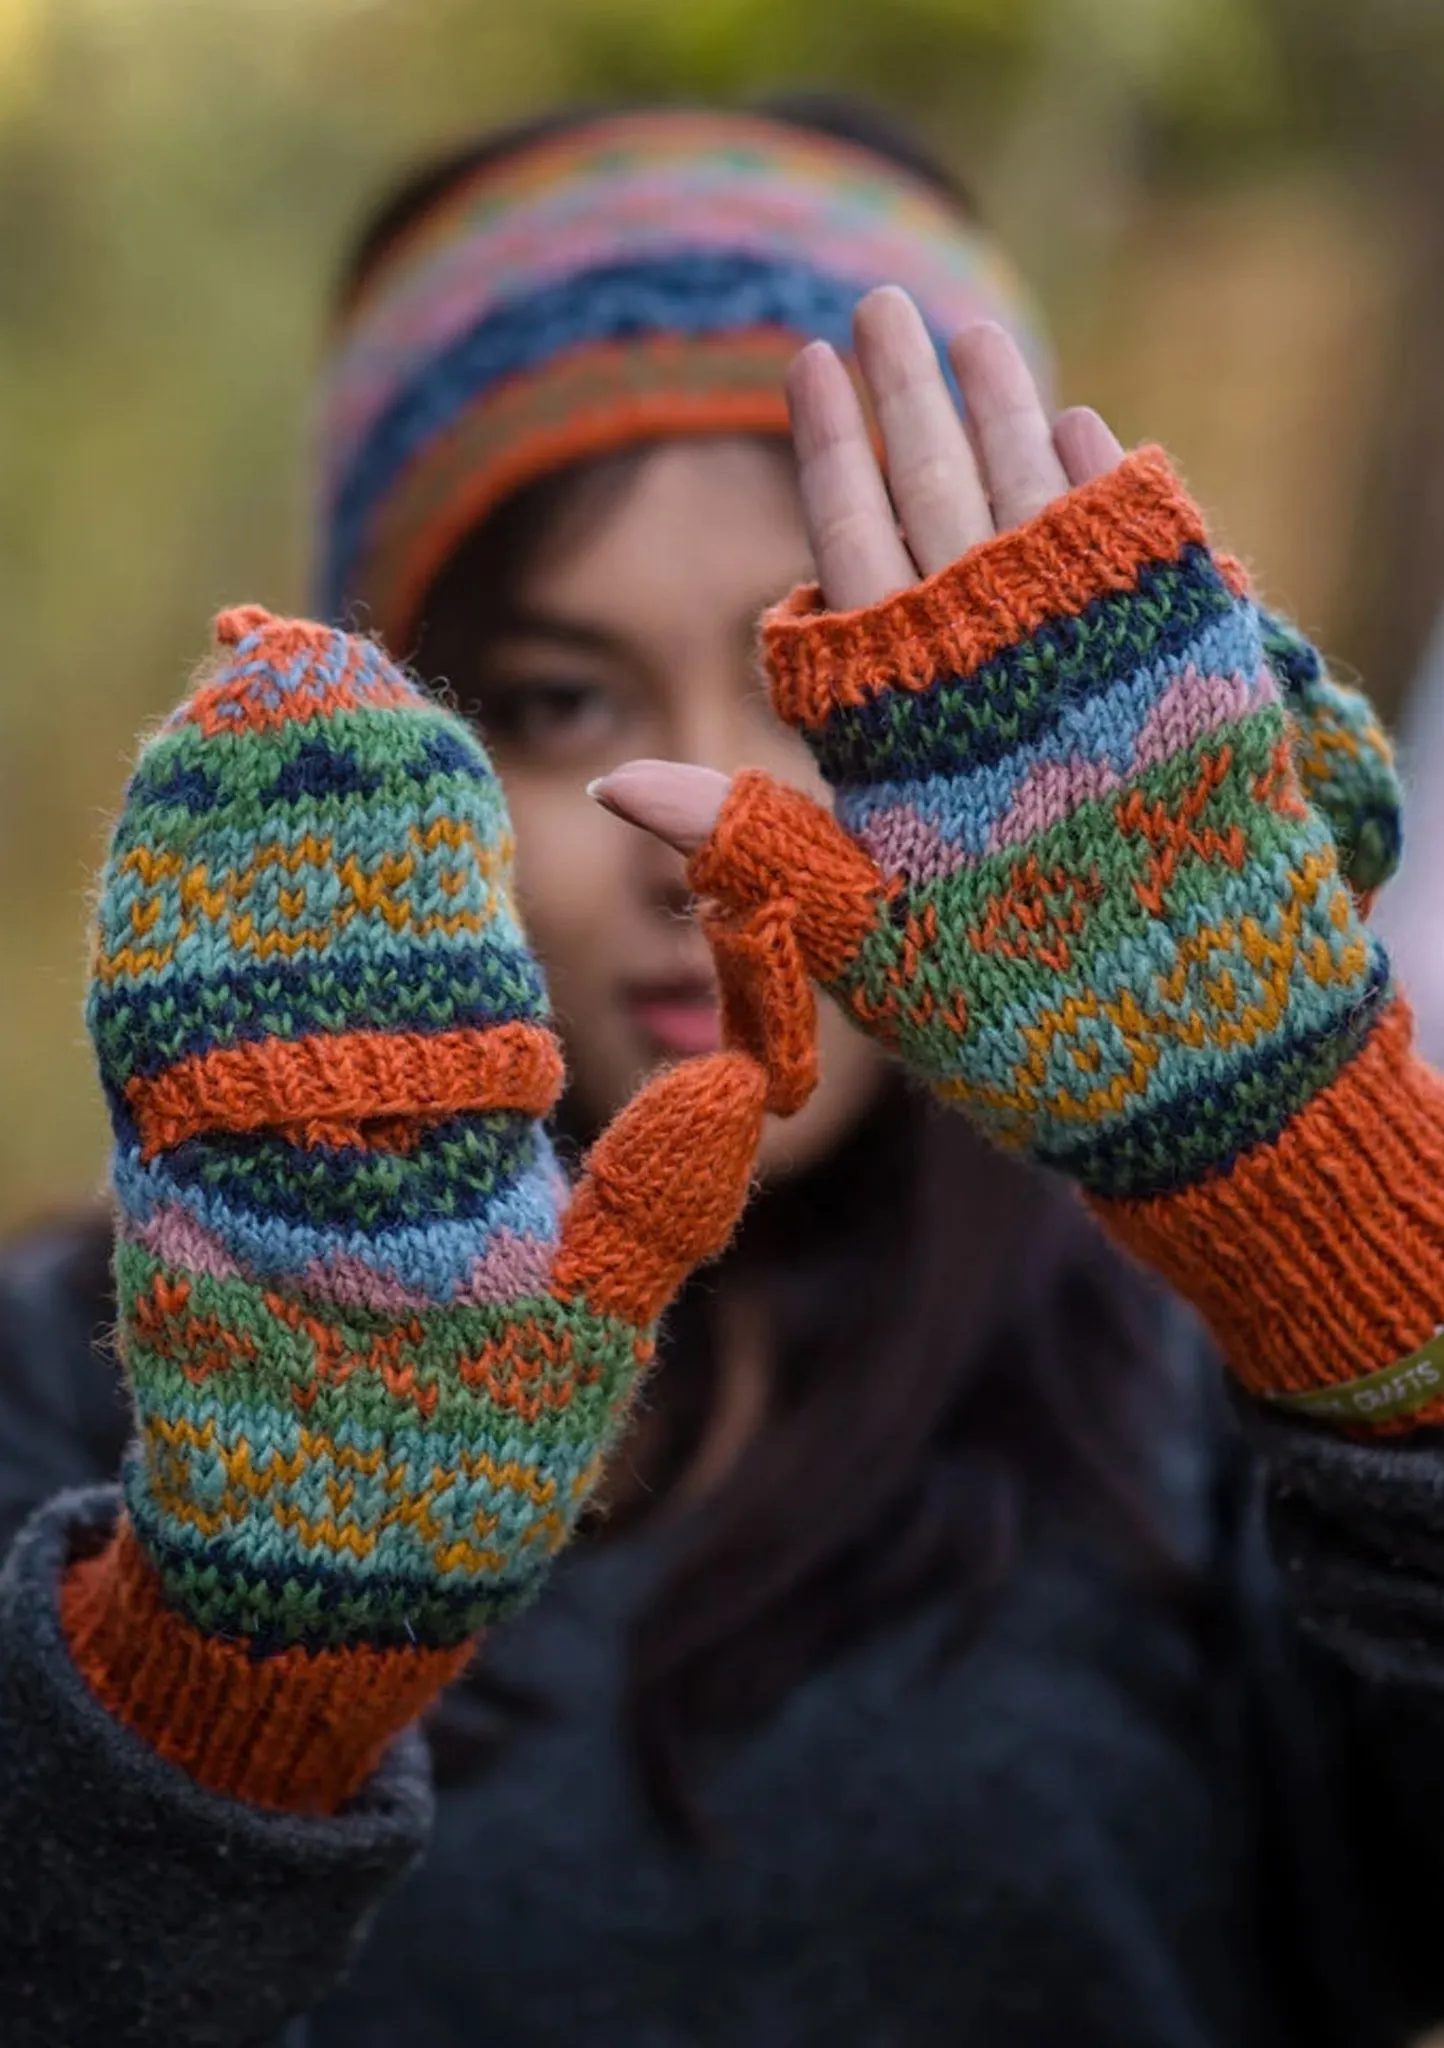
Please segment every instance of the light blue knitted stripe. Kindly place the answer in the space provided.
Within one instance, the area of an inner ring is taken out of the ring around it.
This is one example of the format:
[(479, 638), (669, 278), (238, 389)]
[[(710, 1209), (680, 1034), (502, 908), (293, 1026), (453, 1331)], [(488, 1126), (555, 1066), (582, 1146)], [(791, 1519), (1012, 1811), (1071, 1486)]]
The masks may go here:
[(974, 860), (986, 854), (990, 832), (1008, 811), (1029, 774), (1039, 767), (1081, 762), (1105, 765), (1125, 779), (1131, 773), (1140, 732), (1162, 696), (1189, 666), (1206, 676), (1255, 678), (1261, 662), (1257, 624), (1245, 607), (1238, 607), (1191, 642), (1185, 659), (1145, 665), (1104, 693), (1060, 709), (1056, 722), (1030, 743), (969, 773), (846, 786), (839, 794), (836, 813), (847, 830), (862, 838), (878, 815), (907, 807), (948, 846), (956, 846)]
[(293, 1279), (332, 1254), (360, 1262), (388, 1280), (437, 1302), (448, 1302), (490, 1250), (498, 1233), (555, 1242), (558, 1233), (556, 1179), (560, 1171), (548, 1139), (539, 1134), (537, 1159), (522, 1178), (498, 1193), (484, 1220), (438, 1218), (424, 1228), (401, 1227), (373, 1232), (314, 1227), (277, 1215), (262, 1217), (236, 1208), (209, 1191), (176, 1183), (167, 1172), (164, 1155), (143, 1165), (136, 1150), (117, 1150), (113, 1167), (115, 1190), (122, 1210), (137, 1226), (150, 1222), (159, 1207), (177, 1207), (220, 1242), (246, 1275), (270, 1281)]

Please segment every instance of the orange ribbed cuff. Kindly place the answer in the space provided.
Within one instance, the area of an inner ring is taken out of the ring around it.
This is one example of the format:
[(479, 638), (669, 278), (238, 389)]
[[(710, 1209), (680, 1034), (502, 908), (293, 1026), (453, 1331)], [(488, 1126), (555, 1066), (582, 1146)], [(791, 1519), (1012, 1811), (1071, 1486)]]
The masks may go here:
[(817, 585), (803, 585), (764, 616), (763, 640), (775, 709), (785, 722), (803, 728), (820, 727), (839, 706), (858, 706), (890, 690), (926, 691), (942, 676), (966, 677), (1055, 618), (1076, 614), (1108, 592), (1132, 592), (1145, 565), (1177, 559), (1188, 545), (1208, 545), (1204, 522), (1161, 449), (1147, 446), (1131, 454), (1105, 476), (1071, 490), (1026, 524), (981, 542), (948, 567), (874, 605), (845, 613), (827, 610)]
[(393, 1741), (467, 1665), (474, 1644), (441, 1651), (357, 1649), (310, 1652), (297, 1647), (267, 1658), (252, 1657), (244, 1643), (205, 1636), (165, 1603), (157, 1576), (124, 1517), (108, 1545), (95, 1556), (72, 1563), (60, 1588), (60, 1618), (74, 1661), (104, 1709), (207, 1790), (259, 1806), (316, 1816), (333, 1814), (360, 1791)]
[[(1198, 1308), (1242, 1385), (1260, 1397), (1308, 1393), (1362, 1378), (1406, 1358), (1429, 1340), (1444, 1320), (1444, 1080), (1415, 1055), (1409, 1005), (1396, 998), (1361, 1051), (1273, 1142), (1245, 1153), (1229, 1175), (1174, 1194), (1137, 1202), (1089, 1200), (1110, 1234)], [(1444, 1395), (1406, 1417), (1374, 1425), (1388, 1434), (1444, 1421)]]

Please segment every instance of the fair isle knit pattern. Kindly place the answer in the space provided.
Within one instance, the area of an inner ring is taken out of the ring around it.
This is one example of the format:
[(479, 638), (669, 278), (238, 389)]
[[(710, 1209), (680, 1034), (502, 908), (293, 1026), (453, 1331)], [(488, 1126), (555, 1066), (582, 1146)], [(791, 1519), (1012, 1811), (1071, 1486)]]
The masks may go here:
[(218, 654), (196, 690), (142, 752), (100, 887), (89, 1016), (115, 1135), (120, 1338), (137, 1420), (124, 1488), (131, 1522), (170, 1604), (207, 1635), (246, 1640), (255, 1655), (286, 1647), (453, 1645), (528, 1593), (573, 1523), (650, 1338), (554, 1280), (566, 1188), (542, 1126), (563, 1079), (542, 980), (514, 915), (511, 834), (501, 791), (477, 738), (408, 682), (370, 642), (246, 610), (218, 621)]
[(1018, 334), (1041, 370), (1041, 350), (1022, 287), (989, 239), (917, 177), (868, 150), (756, 115), (655, 109), (604, 117), (529, 145), (444, 194), (382, 260), (338, 334), (325, 394), (321, 438), (326, 548), (318, 604), (332, 618), (357, 609), (393, 648), (409, 646), (424, 588), (463, 533), (519, 483), (568, 461), (655, 436), (716, 432), (787, 433), (784, 368), (801, 343), (820, 336), (847, 350), (854, 304), (873, 285), (891, 281), (910, 289), (940, 341), (972, 320), (996, 317)]
[[(1228, 1172), (1243, 1151), (1276, 1135), (1366, 1041), (1390, 990), (1387, 959), (1359, 922), (1326, 818), (1301, 796), (1287, 714), (1257, 608), (1210, 552), (1201, 522), (1158, 453), (1146, 451), (935, 577), (863, 614), (828, 615), (806, 590), (772, 615), (766, 635), (778, 711), (803, 731), (835, 793), (837, 843), (820, 834), (813, 861), (853, 863), (851, 933), (825, 964), (805, 932), (803, 946), (850, 1013), (998, 1139), (1109, 1198), (1155, 1196)], [(725, 903), (789, 886), (731, 858), (748, 838), (747, 807), (767, 797), (746, 778), (712, 844), (694, 864), (694, 885)]]
[(1313, 645), (1287, 619), (1259, 611), (1265, 655), (1298, 729), (1293, 752), (1304, 796), (1323, 813), (1333, 831), (1344, 876), (1361, 900), (1371, 899), (1397, 871), (1403, 848), (1403, 794), (1390, 741), (1364, 693), (1333, 678)]

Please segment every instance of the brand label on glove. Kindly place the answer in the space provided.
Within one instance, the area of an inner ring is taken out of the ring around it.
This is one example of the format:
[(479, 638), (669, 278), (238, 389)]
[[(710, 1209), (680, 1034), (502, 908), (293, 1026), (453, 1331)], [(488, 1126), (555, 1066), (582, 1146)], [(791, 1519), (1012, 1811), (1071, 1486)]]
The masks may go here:
[(1290, 1413), (1316, 1419), (1373, 1425), (1407, 1418), (1444, 1393), (1444, 1324), (1431, 1339), (1410, 1356), (1373, 1374), (1335, 1386), (1300, 1393), (1267, 1395), (1270, 1404)]

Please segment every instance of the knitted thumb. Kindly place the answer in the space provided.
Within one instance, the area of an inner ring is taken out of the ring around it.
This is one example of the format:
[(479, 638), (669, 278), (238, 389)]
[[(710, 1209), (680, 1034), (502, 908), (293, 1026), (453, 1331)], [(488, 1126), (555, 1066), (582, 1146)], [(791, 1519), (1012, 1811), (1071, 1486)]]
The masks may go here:
[[(594, 1144), (565, 1218), (552, 1277), (552, 1292), (561, 1302), (579, 1301), (595, 1316), (614, 1318), (649, 1331), (692, 1268), (715, 1257), (726, 1247), (746, 1200), (768, 1091), (763, 1069), (745, 1050), (729, 1050), (668, 1069), (644, 1087)], [(695, 1171), (678, 1170), (689, 1159)]]
[(887, 1007), (873, 1004), (866, 980), (840, 985), (868, 936), (890, 913), (898, 894), (866, 851), (820, 805), (756, 769), (735, 777), (710, 834), (688, 861), (688, 883), (703, 902), (700, 918), (718, 968), (726, 1042), (748, 1050), (768, 1075), (767, 1109), (788, 1116), (805, 1102), (817, 1078), (815, 982), (839, 997), (863, 1027), (888, 1044), (893, 1039)]

